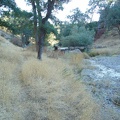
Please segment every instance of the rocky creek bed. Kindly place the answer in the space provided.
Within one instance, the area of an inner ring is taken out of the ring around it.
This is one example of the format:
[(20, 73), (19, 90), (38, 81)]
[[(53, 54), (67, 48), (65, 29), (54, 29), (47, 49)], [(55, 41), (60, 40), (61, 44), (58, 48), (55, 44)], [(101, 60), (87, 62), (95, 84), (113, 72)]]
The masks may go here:
[(119, 118), (115, 117), (114, 116), (114, 120), (120, 120), (120, 55), (117, 55), (113, 56), (100, 56), (94, 57), (88, 60), (84, 60), (91, 66), (82, 70), (81, 75), (82, 77), (82, 81), (88, 86), (88, 90), (91, 91), (91, 92), (93, 96), (103, 107), (104, 114), (106, 113), (108, 117), (109, 115), (110, 117), (110, 112), (105, 113), (107, 112), (105, 111), (109, 111), (109, 109), (112, 109), (118, 117)]

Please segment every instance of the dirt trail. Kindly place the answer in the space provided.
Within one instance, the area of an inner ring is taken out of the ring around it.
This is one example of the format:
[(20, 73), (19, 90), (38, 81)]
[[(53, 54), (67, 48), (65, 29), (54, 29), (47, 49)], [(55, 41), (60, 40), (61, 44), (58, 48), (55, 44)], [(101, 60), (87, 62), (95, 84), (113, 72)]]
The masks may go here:
[[(94, 116), (95, 118), (95, 113), (93, 114), (95, 108), (98, 107), (94, 102), (94, 101), (89, 93), (87, 93), (85, 86), (78, 81), (75, 80), (75, 77), (70, 69), (71, 68), (67, 66), (62, 63), (64, 61), (51, 59), (44, 62), (47, 64), (49, 62), (52, 69), (50, 71), (54, 73), (50, 73), (51, 79), (36, 79), (35, 77), (35, 81), (30, 82), (29, 84), (28, 80), (25, 84), (24, 89), (27, 94), (27, 99), (26, 103), (27, 111), (25, 118), (26, 119), (31, 120), (35, 119), (36, 120), (82, 120), (93, 120)], [(58, 66), (58, 67), (56, 66), (57, 64)], [(27, 64), (26, 62), (25, 65)]]
[(50, 59), (43, 55), (43, 61), (38, 61), (36, 58), (36, 53), (31, 51), (24, 50), (20, 48), (16, 47), (10, 43), (0, 38), (0, 43), (1, 41), (0, 48), (0, 68), (2, 68), (0, 71), (0, 120), (115, 120), (108, 117), (104, 116), (102, 111), (101, 104), (96, 101), (92, 96), (92, 94), (88, 91), (87, 87), (83, 84), (79, 77), (74, 74), (73, 70), (73, 66), (70, 66), (66, 60), (60, 59)]
[(44, 61), (38, 61), (34, 52), (29, 51), (16, 47), (7, 41), (0, 37), (0, 65), (1, 70), (0, 71), (0, 120), (93, 120), (99, 112), (98, 106), (95, 102), (91, 95), (86, 91), (86, 87), (78, 80), (77, 81), (72, 70), (72, 67), (67, 64), (64, 60), (58, 59), (51, 59), (44, 57)]

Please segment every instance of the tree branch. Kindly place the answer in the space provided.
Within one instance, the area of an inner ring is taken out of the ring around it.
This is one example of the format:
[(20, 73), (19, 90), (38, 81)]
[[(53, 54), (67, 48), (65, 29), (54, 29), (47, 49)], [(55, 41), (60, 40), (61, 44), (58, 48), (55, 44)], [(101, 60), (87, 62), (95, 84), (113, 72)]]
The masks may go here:
[(47, 13), (45, 17), (45, 18), (42, 19), (42, 22), (43, 24), (49, 19), (53, 9), (54, 9), (54, 6), (55, 0), (48, 0), (48, 4)]

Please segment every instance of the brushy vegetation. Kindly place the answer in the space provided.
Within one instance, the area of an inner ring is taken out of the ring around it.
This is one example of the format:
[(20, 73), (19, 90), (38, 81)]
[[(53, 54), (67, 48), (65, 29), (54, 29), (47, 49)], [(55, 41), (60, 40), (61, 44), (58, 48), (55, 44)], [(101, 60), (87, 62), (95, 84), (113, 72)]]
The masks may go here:
[(93, 49), (87, 54), (91, 57), (100, 56), (98, 55), (103, 56), (108, 56), (113, 55), (120, 54), (120, 48), (117, 46), (115, 47), (109, 48), (111, 47), (101, 48)]
[[(75, 76), (73, 73), (71, 64), (77, 65), (83, 58), (78, 55), (75, 56), (71, 55), (68, 57), (74, 57), (74, 59), (71, 59), (70, 64), (67, 63), (68, 59), (49, 59), (44, 54), (44, 61), (38, 61), (33, 54), (35, 53), (28, 50), (24, 50), (20, 48), (15, 46), (8, 42), (3, 40), (1, 43), (1, 51), (0, 68), (1, 66), (0, 75), (1, 78), (0, 83), (0, 103), (2, 104), (1, 113), (1, 119), (8, 118), (9, 116), (9, 120), (24, 119), (33, 119), (37, 120), (38, 118), (43, 119), (57, 120), (73, 118), (74, 119), (88, 120), (92, 120), (99, 111), (99, 107), (92, 98), (90, 94), (85, 90), (86, 88), (81, 82), (76, 80)], [(9, 47), (4, 47), (7, 45)], [(11, 57), (16, 56), (13, 58)], [(96, 114), (95, 111), (93, 111), (96, 110)]]
[(101, 110), (100, 104), (97, 104), (95, 100), (93, 99), (91, 95), (87, 90), (86, 86), (80, 81), (80, 76), (79, 78), (74, 74), (74, 70), (76, 67), (77, 72), (81, 72), (81, 70), (84, 66), (83, 60), (85, 57), (85, 55), (81, 53), (67, 53), (60, 58), (56, 59), (47, 58), (47, 54), (43, 56), (44, 61), (40, 61), (35, 58), (35, 52), (32, 48), (24, 49), (17, 47), (6, 41), (0, 39), (0, 49), (1, 53), (0, 58), (0, 67), (2, 68), (0, 71), (0, 104), (2, 105), (1, 109), (0, 118), (3, 119), (9, 118), (9, 120), (16, 120), (33, 119), (38, 120), (36, 119), (62, 120), (66, 119), (87, 120), (91, 120), (96, 119), (100, 120), (101, 118), (100, 110)]
[[(75, 80), (75, 77), (72, 72), (71, 67), (70, 67), (64, 63), (65, 61), (53, 59), (46, 59), (40, 63), (38, 60), (34, 59), (33, 59), (25, 62), (22, 67), (22, 79), (25, 84), (26, 85), (33, 88), (28, 93), (31, 99), (39, 101), (39, 103), (37, 103), (37, 108), (41, 108), (41, 106), (43, 106), (42, 109), (48, 109), (47, 113), (43, 113), (47, 116), (50, 120), (55, 119), (62, 120), (60, 119), (68, 118), (71, 116), (74, 118), (79, 119), (79, 118), (88, 120), (93, 118), (93, 112), (95, 108), (98, 109), (98, 106), (93, 103), (92, 104), (91, 97), (90, 98), (89, 94), (86, 94), (85, 87), (85, 86), (78, 81)], [(73, 63), (76, 65), (79, 59), (79, 63), (82, 58), (79, 56), (78, 55), (73, 57), (76, 59), (72, 60), (72, 65)], [(81, 113), (81, 107), (85, 107), (86, 105), (87, 107), (86, 111), (84, 108), (82, 111), (85, 112), (86, 113), (82, 116), (81, 117), (82, 112)], [(85, 99), (84, 96), (82, 99), (82, 95), (83, 97), (85, 93), (86, 95)], [(41, 112), (38, 113), (43, 117)], [(37, 109), (35, 107), (35, 106), (33, 108)], [(76, 108), (77, 110), (77, 111), (75, 110)], [(68, 107), (71, 106), (70, 108)], [(74, 116), (77, 115), (76, 117)], [(89, 98), (89, 102), (88, 100)]]
[[(118, 33), (117, 35), (117, 30), (115, 29), (113, 30), (112, 30), (109, 32), (108, 32), (101, 37), (101, 38), (96, 41), (95, 42), (92, 47), (94, 47), (89, 51), (88, 55), (89, 53), (89, 56), (93, 57), (99, 55), (109, 56), (112, 55), (120, 54), (120, 41)], [(115, 33), (116, 36), (114, 36)]]
[(93, 57), (101, 55), (105, 55), (106, 56), (111, 55), (110, 50), (111, 49), (92, 49), (89, 53), (88, 52), (89, 56)]
[(73, 28), (69, 28), (70, 30), (70, 31), (69, 35), (64, 35), (64, 32), (62, 37), (62, 34), (61, 37), (61, 42), (62, 46), (87, 46), (92, 44), (94, 39), (94, 32), (92, 29), (91, 31), (84, 28), (86, 27), (81, 27), (75, 26)]

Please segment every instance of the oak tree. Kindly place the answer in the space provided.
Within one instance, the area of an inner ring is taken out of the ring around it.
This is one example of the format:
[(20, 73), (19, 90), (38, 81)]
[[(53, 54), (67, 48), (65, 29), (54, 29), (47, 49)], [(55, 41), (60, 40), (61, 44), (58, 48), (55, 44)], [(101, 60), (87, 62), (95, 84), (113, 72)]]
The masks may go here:
[(70, 1), (68, 0), (27, 0), (28, 3), (32, 5), (32, 9), (34, 17), (33, 20), (34, 18), (34, 32), (37, 46), (38, 50), (37, 53), (38, 51), (38, 56), (37, 54), (38, 59), (40, 59), (41, 61), (42, 57), (43, 46), (44, 44), (45, 36), (47, 33), (47, 29), (46, 29), (48, 24), (48, 20), (53, 18), (52, 15), (53, 17), (56, 11), (57, 13), (57, 10), (61, 10), (63, 9), (62, 5), (65, 3), (67, 3)]

